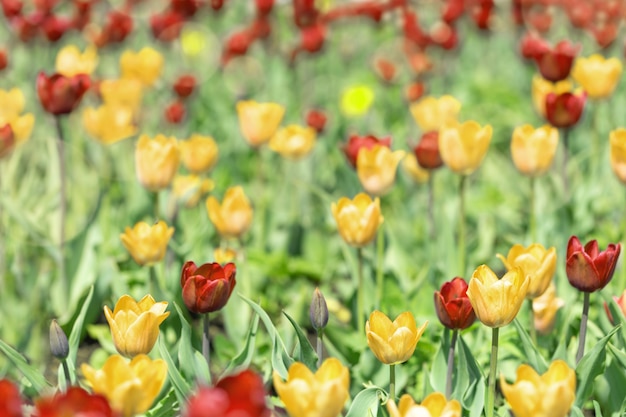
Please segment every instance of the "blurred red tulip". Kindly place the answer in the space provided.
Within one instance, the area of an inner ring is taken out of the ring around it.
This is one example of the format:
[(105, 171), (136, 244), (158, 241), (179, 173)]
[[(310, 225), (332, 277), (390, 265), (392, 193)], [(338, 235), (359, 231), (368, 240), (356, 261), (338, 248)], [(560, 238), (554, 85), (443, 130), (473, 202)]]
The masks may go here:
[(440, 291), (435, 291), (434, 298), (435, 308), (439, 319), (443, 325), (450, 329), (464, 329), (470, 326), (474, 322), (476, 317), (470, 301), (467, 295), (468, 284), (461, 277), (456, 277), (451, 281), (444, 283)]
[(464, 12), (464, 0), (447, 0), (442, 10), (441, 19), (445, 22), (449, 24), (454, 22), (460, 18)]
[(207, 263), (197, 267), (193, 261), (188, 261), (183, 265), (181, 276), (182, 297), (186, 306), (191, 312), (198, 313), (205, 313), (217, 311), (223, 308), (226, 304), (236, 284), (236, 268), (233, 263), (229, 263), (222, 267), (219, 263)]
[(223, 7), (224, 1), (225, 0), (211, 0), (210, 3), (212, 8), (217, 11), (221, 9)]
[(182, 122), (186, 114), (186, 111), (184, 103), (178, 100), (176, 100), (166, 107), (164, 115), (166, 120), (170, 123), (174, 124), (178, 124)]
[(30, 41), (36, 37), (39, 31), (39, 27), (42, 22), (42, 16), (38, 14), (30, 14), (32, 15), (24, 16), (20, 15), (13, 17), (10, 21), (13, 30), (20, 40), (25, 43)]
[(223, 56), (229, 59), (238, 56), (245, 55), (253, 39), (250, 35), (247, 29), (245, 29), (234, 33), (228, 37), (225, 43)]
[(526, 22), (536, 30), (541, 33), (545, 33), (549, 31), (551, 27), (552, 23), (552, 14), (550, 13), (550, 9), (546, 8), (540, 9), (534, 9), (529, 12), (526, 17)]
[(446, 23), (441, 21), (436, 23), (433, 26), (430, 31), (430, 38), (434, 43), (438, 45), (442, 48), (446, 50), (451, 50), (455, 48), (458, 44), (458, 36), (455, 28)]
[(409, 102), (413, 102), (418, 100), (422, 97), (425, 92), (425, 86), (423, 82), (418, 81), (410, 84), (405, 87), (405, 97)]
[(54, 15), (48, 15), (43, 21), (41, 27), (43, 33), (47, 40), (51, 42), (55, 42), (59, 40), (67, 31), (73, 27), (73, 22), (65, 18), (61, 18)]
[(106, 23), (96, 40), (97, 46), (101, 47), (108, 44), (121, 42), (125, 40), (128, 35), (133, 31), (133, 19), (127, 12), (112, 10), (107, 15)]
[(301, 29), (301, 48), (311, 53), (318, 52), (322, 47), (325, 41), (326, 30), (325, 25), (321, 24), (315, 24)]
[(184, 22), (184, 16), (174, 11), (166, 11), (161, 14), (155, 14), (150, 17), (150, 25), (152, 34), (155, 39), (165, 42), (171, 42), (178, 38)]
[(550, 47), (548, 43), (540, 37), (528, 31), (521, 40), (520, 45), (520, 51), (523, 57), (527, 59), (536, 59), (549, 51)]
[(569, 76), (573, 62), (581, 47), (566, 40), (563, 40), (555, 45), (554, 48), (549, 49), (533, 57), (540, 72), (544, 79), (553, 82), (564, 80)]
[(114, 417), (115, 415), (105, 397), (99, 394), (91, 394), (81, 388), (73, 386), (68, 388), (66, 392), (59, 393), (52, 397), (42, 398), (36, 401), (34, 415), (38, 417), (57, 417), (78, 416), (101, 417)]
[[(626, 290), (624, 290), (624, 291), (620, 297), (614, 296), (613, 297), (613, 298), (618, 305), (619, 308), (624, 316), (623, 321), (625, 317), (626, 319)], [(607, 303), (605, 301), (604, 305), (605, 311), (608, 317), (610, 322), (614, 325), (616, 325), (616, 323)]]
[(56, 5), (58, 2), (58, 0), (33, 0), (34, 5), (36, 9), (44, 14), (50, 14), (52, 10)]
[(389, 60), (382, 58), (377, 58), (374, 62), (374, 67), (375, 71), (381, 79), (387, 82), (392, 82), (396, 75), (397, 71), (395, 64)]
[(414, 153), (419, 165), (424, 168), (432, 170), (441, 167), (443, 164), (439, 150), (439, 135), (438, 131), (432, 131), (423, 134), (420, 141), (414, 149)]
[(182, 99), (186, 98), (192, 94), (196, 86), (196, 79), (193, 75), (187, 74), (179, 77), (175, 82), (173, 86), (173, 89), (177, 96)]
[(186, 17), (191, 17), (195, 15), (199, 8), (199, 0), (170, 0), (170, 5), (172, 10), (177, 13)]
[(586, 100), (586, 94), (583, 92), (577, 94), (568, 92), (563, 94), (549, 93), (545, 99), (546, 118), (553, 127), (563, 128), (567, 128), (576, 124), (579, 120), (583, 112)]
[(417, 46), (422, 49), (426, 48), (432, 41), (429, 35), (422, 30), (420, 25), (416, 14), (412, 11), (405, 9), (403, 13), (403, 29), (404, 37), (412, 42)]
[(493, 0), (473, 0), (473, 5), (470, 4), (471, 11), (470, 15), (478, 28), (484, 30), (488, 30), (490, 27), (491, 16), (492, 16), (495, 5)]
[(42, 105), (46, 111), (52, 114), (57, 115), (67, 114), (71, 112), (78, 106), (83, 96), (90, 86), (90, 79), (88, 75), (81, 74), (71, 77), (66, 77), (57, 73), (49, 77), (45, 73), (40, 72), (37, 78), (36, 85), (38, 96)]
[(274, 5), (274, 0), (255, 0), (257, 11), (260, 15), (266, 15), (270, 13), (271, 12)]
[(13, 130), (10, 124), (6, 124), (0, 128), (0, 158), (4, 157), (10, 153), (15, 145), (15, 139)]
[(5, 48), (0, 48), (0, 71), (4, 70), (8, 65), (8, 54)]
[(569, 240), (567, 247), (566, 264), (566, 273), (570, 284), (579, 290), (585, 292), (592, 292), (604, 288), (611, 280), (620, 254), (621, 248), (621, 244), (609, 244), (606, 250), (599, 252), (597, 240), (592, 240), (583, 247), (578, 237), (572, 236)]
[(347, 143), (342, 148), (350, 165), (354, 168), (356, 168), (356, 163), (358, 154), (361, 148), (371, 149), (376, 145), (390, 147), (391, 143), (391, 137), (387, 137), (382, 139), (379, 139), (372, 135), (361, 136), (355, 135), (351, 135)]
[(20, 15), (22, 10), (23, 4), (21, 0), (0, 0), (0, 5), (2, 9), (4, 16), (9, 20), (15, 17)]
[(601, 26), (595, 26), (590, 29), (596, 41), (597, 45), (602, 48), (606, 48), (613, 44), (617, 37), (618, 33), (618, 25), (612, 22), (608, 22)]
[(301, 28), (307, 27), (313, 24), (317, 21), (319, 15), (319, 11), (316, 7), (315, 0), (294, 0), (293, 3), (294, 17), (294, 21), (295, 25)]
[(578, 0), (569, 5), (565, 9), (566, 12), (570, 20), (571, 24), (575, 27), (583, 29), (588, 27), (593, 19), (594, 14), (594, 10), (592, 5), (588, 2), (584, 0), (582, 1)]
[(6, 379), (0, 379), (0, 416), (7, 417), (22, 417), (22, 400), (18, 388), (13, 383)]
[(249, 32), (253, 38), (263, 39), (268, 37), (271, 33), (271, 26), (269, 18), (267, 15), (258, 15), (253, 21), (250, 27)]
[(322, 110), (312, 109), (307, 112), (306, 118), (306, 122), (308, 126), (316, 130), (317, 133), (321, 133), (324, 129), (327, 121), (327, 116)]

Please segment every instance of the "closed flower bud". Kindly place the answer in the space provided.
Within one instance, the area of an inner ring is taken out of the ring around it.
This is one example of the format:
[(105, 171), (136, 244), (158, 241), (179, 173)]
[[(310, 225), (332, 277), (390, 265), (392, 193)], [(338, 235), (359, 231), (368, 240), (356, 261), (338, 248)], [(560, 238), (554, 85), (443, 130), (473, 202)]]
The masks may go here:
[(332, 212), (337, 224), (339, 232), (346, 243), (356, 247), (361, 247), (371, 242), (374, 238), (379, 227), (382, 223), (384, 219), (380, 211), (380, 201), (378, 197), (372, 200), (370, 196), (364, 193), (360, 193), (352, 200), (345, 197), (341, 198), (337, 203), (332, 203), (331, 208)]
[(552, 247), (546, 250), (541, 244), (532, 244), (526, 248), (516, 243), (509, 251), (506, 258), (499, 254), (496, 255), (504, 264), (506, 268), (510, 271), (517, 267), (521, 268), (525, 276), (529, 278), (529, 282), (527, 291), (526, 298), (532, 299), (537, 297), (544, 293), (552, 281), (556, 268), (556, 248)]
[[(626, 318), (626, 291), (625, 289), (620, 297), (614, 296), (613, 297), (619, 308), (623, 316), (622, 319)], [(609, 308), (607, 303), (605, 301), (604, 306), (605, 310), (610, 322), (614, 325), (617, 324)], [(621, 321), (617, 321), (618, 324)]]
[(610, 160), (612, 169), (619, 181), (626, 185), (626, 129), (622, 128), (618, 128), (610, 132)]
[(313, 128), (296, 125), (290, 125), (278, 130), (272, 137), (269, 143), (269, 148), (286, 158), (295, 160), (303, 157), (310, 153), (314, 146), (316, 141), (316, 132)]
[(435, 291), (434, 298), (435, 308), (439, 319), (443, 325), (450, 329), (464, 329), (470, 326), (474, 322), (476, 317), (470, 301), (467, 295), (468, 284), (461, 278), (456, 276), (452, 281), (444, 283), (440, 291)]
[(328, 323), (329, 315), (328, 308), (324, 297), (319, 288), (316, 288), (313, 295), (309, 312), (309, 315), (313, 328), (317, 330), (323, 329)]
[(188, 140), (179, 142), (181, 161), (184, 167), (191, 172), (195, 174), (201, 174), (210, 171), (215, 165), (217, 161), (219, 153), (218, 147), (214, 139), (209, 136), (204, 136), (197, 134), (193, 134)]
[(548, 334), (554, 327), (557, 311), (564, 305), (564, 301), (561, 299), (556, 297), (556, 288), (553, 282), (552, 282), (546, 291), (541, 295), (533, 300), (532, 304), (532, 308), (534, 319), (534, 326), (536, 330), (542, 334)]
[(221, 236), (227, 238), (237, 238), (243, 235), (249, 228), (252, 222), (253, 214), (253, 210), (249, 200), (245, 194), (241, 186), (236, 186), (228, 189), (225, 194), (221, 205), (215, 197), (211, 196), (206, 200), (206, 206), (209, 218)]
[(591, 240), (583, 247), (578, 237), (573, 236), (568, 240), (566, 260), (566, 273), (570, 284), (579, 290), (585, 292), (593, 292), (604, 288), (611, 280), (620, 254), (621, 248), (621, 244), (609, 244), (606, 250), (600, 251), (596, 240)]
[(431, 170), (441, 167), (443, 164), (439, 150), (439, 135), (438, 131), (430, 131), (422, 135), (420, 141), (414, 149), (414, 153), (420, 166), (426, 169)]
[(157, 191), (168, 187), (177, 171), (179, 163), (179, 154), (177, 140), (173, 137), (167, 137), (161, 134), (158, 135), (152, 139), (145, 134), (140, 136), (135, 148), (135, 164), (137, 177), (142, 186), (150, 191)]
[(467, 121), (461, 124), (456, 122), (450, 124), (446, 124), (439, 132), (439, 149), (442, 159), (448, 168), (454, 172), (461, 175), (469, 175), (475, 171), (481, 164), (488, 150), (492, 135), (492, 129), (491, 125), (480, 126), (476, 121)]
[(546, 112), (545, 116), (549, 123), (558, 128), (568, 128), (573, 126), (580, 120), (585, 106), (586, 98), (586, 93), (582, 92), (575, 92), (573, 93), (567, 92), (561, 94), (549, 93), (545, 99), (545, 106)]
[(557, 148), (559, 136), (558, 130), (548, 124), (536, 129), (527, 124), (516, 128), (513, 133), (510, 147), (513, 161), (517, 169), (523, 174), (532, 177), (544, 174), (550, 167), (553, 161)]
[(362, 186), (369, 194), (378, 196), (386, 194), (390, 190), (394, 183), (398, 164), (404, 157), (406, 153), (403, 150), (391, 151), (387, 146), (375, 145), (370, 149), (364, 148), (360, 149), (357, 159), (357, 171), (358, 177)]
[(50, 343), (51, 354), (58, 359), (63, 360), (68, 357), (69, 351), (69, 346), (68, 339), (65, 333), (61, 327), (56, 320), (52, 320), (51, 322), (49, 335)]
[(461, 417), (462, 413), (462, 409), (460, 403), (456, 400), (452, 400), (448, 401), (442, 393), (434, 392), (425, 397), (421, 404), (417, 404), (413, 398), (409, 395), (405, 394), (401, 397), (397, 406), (393, 400), (387, 401), (387, 408), (390, 417)]
[(600, 99), (609, 97), (615, 89), (620, 79), (622, 72), (622, 65), (620, 60), (614, 57), (606, 60), (602, 55), (594, 54), (587, 58), (581, 57), (576, 60), (572, 73), (573, 78), (580, 84), (587, 94), (590, 99)]
[(193, 92), (195, 88), (197, 83), (196, 78), (192, 75), (183, 75), (179, 77), (173, 85), (173, 89), (176, 94), (179, 98), (184, 99), (190, 96)]
[(308, 126), (314, 129), (319, 134), (324, 130), (327, 120), (327, 116), (322, 110), (312, 109), (307, 112), (306, 117), (306, 122)]
[(88, 47), (82, 54), (76, 45), (67, 45), (58, 52), (56, 59), (56, 71), (61, 74), (67, 77), (72, 77), (79, 74), (91, 75), (97, 66), (98, 58), (97, 49), (92, 46)]
[(281, 105), (273, 102), (261, 103), (254, 101), (239, 101), (236, 107), (238, 115), (240, 129), (245, 140), (253, 147), (258, 147), (266, 143), (274, 134), (278, 128), (285, 112), (285, 108)]
[(166, 223), (162, 220), (152, 226), (145, 222), (139, 222), (132, 228), (126, 227), (125, 232), (120, 235), (123, 244), (138, 265), (150, 265), (162, 260), (165, 255), (168, 243), (174, 232), (174, 228), (168, 227)]
[(160, 76), (164, 63), (164, 58), (159, 52), (149, 47), (144, 47), (139, 52), (135, 52), (128, 50), (123, 52), (120, 58), (120, 66), (123, 79), (124, 78), (138, 79), (144, 86), (152, 86)]
[(370, 316), (366, 324), (366, 333), (368, 345), (378, 360), (385, 364), (392, 365), (405, 362), (413, 355), (415, 348), (427, 326), (427, 321), (418, 328), (412, 314), (408, 311), (401, 314), (392, 322), (385, 314), (379, 311), (374, 311)]
[(236, 266), (232, 263), (228, 263), (222, 267), (219, 263), (208, 263), (204, 264), (199, 267), (192, 261), (188, 261), (183, 266), (181, 274), (181, 278), (182, 298), (187, 308), (192, 312), (200, 314), (218, 311), (224, 307), (229, 299), (236, 284)]
[(560, 81), (565, 79), (569, 76), (574, 60), (581, 47), (565, 40), (558, 43), (552, 48), (543, 49), (534, 55), (533, 57), (539, 70), (544, 78), (549, 81), (554, 82)]
[(186, 108), (184, 103), (179, 100), (175, 100), (166, 107), (164, 111), (164, 116), (166, 121), (172, 124), (178, 124), (182, 122), (185, 117), (186, 113)]
[(410, 106), (410, 111), (415, 121), (424, 133), (438, 130), (447, 123), (456, 120), (461, 109), (461, 103), (453, 97), (449, 95), (445, 95), (439, 98), (429, 96), (424, 98)]

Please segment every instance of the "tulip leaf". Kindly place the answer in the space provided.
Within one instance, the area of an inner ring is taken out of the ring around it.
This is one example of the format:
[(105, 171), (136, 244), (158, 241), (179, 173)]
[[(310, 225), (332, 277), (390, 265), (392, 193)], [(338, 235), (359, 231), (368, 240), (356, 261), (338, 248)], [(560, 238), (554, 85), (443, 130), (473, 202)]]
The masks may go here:
[(575, 404), (581, 408), (593, 390), (594, 382), (597, 376), (603, 373), (605, 366), (606, 359), (605, 352), (606, 346), (611, 337), (621, 328), (621, 325), (612, 329), (606, 336), (599, 340), (589, 352), (585, 354), (576, 367), (576, 371), (578, 382)]
[(165, 360), (167, 365), (169, 378), (172, 383), (178, 398), (181, 403), (184, 402), (191, 390), (191, 388), (180, 372), (177, 365), (174, 362), (164, 341), (164, 337), (159, 336), (158, 340), (160, 356)]
[(370, 387), (363, 390), (357, 394), (352, 403), (346, 417), (370, 417), (368, 416), (377, 417), (379, 408), (381, 397), (387, 397), (387, 393), (382, 389), (378, 387)]
[(310, 343), (306, 335), (294, 319), (287, 313), (284, 310), (283, 313), (291, 323), (296, 333), (297, 339), (297, 343), (294, 352), (294, 356), (299, 361), (305, 364), (309, 369), (314, 370), (317, 368), (317, 363), (318, 357), (316, 352)]
[(603, 415), (601, 409), (601, 408), (598, 402), (594, 400), (593, 403), (594, 407), (595, 415), (594, 417), (603, 417)]
[(247, 335), (245, 344), (243, 348), (236, 357), (232, 359), (222, 374), (222, 377), (230, 373), (234, 370), (239, 368), (243, 369), (249, 367), (255, 352), (255, 344), (259, 323), (259, 315), (255, 314), (252, 320), (252, 323)]
[(196, 355), (198, 351), (194, 349), (191, 342), (192, 340), (192, 333), (191, 326), (186, 319), (183, 311), (174, 300), (173, 304), (177, 312), (181, 325), (181, 336), (178, 345), (178, 362), (183, 374), (189, 376), (195, 376), (201, 381), (205, 383), (210, 383), (211, 381), (209, 370), (206, 361), (203, 357), (201, 361), (196, 360)]
[(545, 373), (548, 367), (546, 362), (542, 355), (539, 352), (527, 333), (519, 322), (517, 318), (513, 320), (514, 327), (515, 326), (520, 338), (528, 364), (536, 370), (540, 374)]
[(461, 398), (461, 402), (464, 408), (468, 409), (470, 413), (470, 417), (477, 417), (481, 416), (484, 407), (485, 391), (485, 380), (480, 367), (476, 361), (471, 351), (461, 336), (458, 339), (459, 364), (457, 370), (462, 369), (466, 369), (469, 376), (469, 381), (467, 389), (463, 392), (460, 392), (464, 387), (458, 384), (453, 395), (456, 398)]
[[(92, 284), (84, 301), (80, 311), (74, 323), (68, 339), (69, 349), (69, 353), (66, 361), (70, 374), (70, 378), (75, 378), (76, 373), (75, 370), (75, 364), (80, 342), (81, 333), (84, 327), (84, 323), (85, 317), (89, 309), (94, 292), (94, 287)], [(59, 386), (64, 386), (67, 384), (61, 363), (58, 370)]]
[(624, 315), (614, 298), (610, 296), (610, 299), (606, 301), (606, 303), (613, 318), (615, 325), (622, 324), (622, 329), (619, 333), (620, 340), (623, 347), (626, 348), (626, 325), (625, 327), (626, 321)]
[(50, 387), (50, 383), (45, 379), (40, 370), (30, 365), (23, 356), (9, 345), (0, 339), (0, 351), (5, 354), (8, 359), (15, 367), (18, 371), (22, 373), (27, 380), (31, 383), (35, 391), (39, 393), (46, 388)]
[(154, 406), (144, 415), (147, 417), (168, 417), (172, 416), (172, 411), (179, 407), (178, 398), (177, 400), (176, 392), (174, 388), (170, 388), (167, 394)]
[(446, 384), (447, 365), (445, 356), (444, 351), (448, 350), (444, 347), (445, 339), (442, 339), (439, 347), (434, 357), (431, 365), (431, 369), (429, 373), (429, 381), (434, 391), (439, 392), (445, 392)]
[(613, 356), (621, 365), (626, 371), (626, 353), (623, 351), (617, 348), (613, 345), (613, 344), (609, 343), (607, 345)]
[(579, 407), (575, 405), (571, 408), (570, 412), (570, 416), (573, 417), (585, 417), (583, 413)]

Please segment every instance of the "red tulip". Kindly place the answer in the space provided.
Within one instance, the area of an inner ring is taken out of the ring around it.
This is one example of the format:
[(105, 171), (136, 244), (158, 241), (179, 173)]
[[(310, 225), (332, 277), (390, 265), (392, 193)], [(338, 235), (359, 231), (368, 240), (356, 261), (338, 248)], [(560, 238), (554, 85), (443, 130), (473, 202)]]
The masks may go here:
[(353, 168), (356, 168), (356, 164), (358, 153), (361, 148), (371, 149), (376, 144), (388, 147), (390, 147), (391, 143), (391, 137), (387, 137), (382, 139), (379, 139), (372, 135), (363, 136), (351, 135), (348, 142), (343, 146), (343, 150), (346, 157)]
[(40, 399), (35, 403), (36, 409), (34, 415), (38, 417), (54, 417), (77, 416), (102, 417), (114, 417), (115, 415), (105, 397), (98, 394), (90, 394), (82, 388), (76, 387), (70, 387), (66, 392), (58, 394), (52, 397)]
[(550, 47), (548, 43), (540, 37), (532, 33), (528, 32), (522, 39), (520, 43), (520, 51), (523, 57), (527, 59), (536, 59), (542, 56), (549, 51)]
[(2, 8), (3, 13), (7, 19), (11, 19), (20, 15), (22, 10), (23, 4), (21, 0), (0, 0), (0, 5)]
[(444, 283), (440, 292), (436, 291), (434, 295), (435, 308), (438, 316), (442, 324), (450, 329), (464, 329), (470, 326), (475, 320), (475, 314), (467, 294), (468, 284), (461, 277), (455, 277), (452, 281)]
[(444, 165), (440, 155), (438, 142), (439, 138), (438, 130), (424, 133), (420, 141), (414, 149), (415, 156), (420, 166), (427, 169), (435, 169)]
[(90, 86), (90, 79), (88, 75), (84, 74), (79, 74), (72, 77), (67, 77), (57, 73), (49, 77), (45, 73), (40, 72), (37, 78), (37, 92), (41, 103), (45, 110), (50, 113), (56, 115), (68, 114), (74, 110), (80, 102), (83, 96)]
[(65, 18), (60, 18), (53, 15), (48, 15), (43, 21), (41, 28), (43, 33), (47, 40), (51, 42), (55, 42), (59, 40), (73, 25), (71, 21)]
[(233, 263), (229, 263), (222, 267), (219, 263), (207, 263), (197, 267), (194, 262), (188, 261), (183, 265), (181, 276), (182, 297), (185, 304), (189, 310), (195, 313), (205, 313), (217, 311), (223, 308), (227, 302), (236, 284), (236, 268)]
[(576, 124), (579, 120), (583, 112), (586, 100), (586, 93), (582, 92), (578, 94), (568, 92), (560, 94), (550, 93), (545, 97), (546, 118), (554, 127), (563, 128), (567, 128)]
[(10, 23), (14, 32), (22, 42), (29, 42), (37, 36), (41, 22), (41, 17), (38, 15), (31, 15), (27, 16), (17, 15), (10, 20)]
[(425, 86), (423, 82), (416, 81), (412, 83), (405, 87), (405, 96), (408, 101), (412, 103), (420, 99), (423, 95), (425, 91)]
[(161, 14), (155, 14), (151, 16), (149, 21), (152, 34), (155, 39), (165, 42), (169, 42), (173, 41), (179, 37), (184, 21), (183, 15), (174, 11), (166, 11)]
[[(620, 297), (614, 296), (613, 297), (613, 298), (618, 305), (619, 308), (624, 316), (626, 316), (626, 290), (625, 290)], [(607, 303), (605, 301), (604, 306), (605, 310), (610, 322), (614, 325), (616, 324)]]
[(181, 101), (177, 100), (166, 107), (164, 114), (166, 120), (170, 123), (174, 124), (178, 124), (182, 122), (185, 116), (186, 112), (185, 105)]
[(270, 13), (271, 12), (274, 5), (274, 0), (256, 0), (255, 2), (257, 10), (257, 12), (261, 15), (266, 15)]
[(317, 133), (321, 133), (324, 129), (327, 121), (327, 116), (323, 111), (315, 109), (310, 109), (306, 116), (306, 122), (308, 126), (316, 130)]
[(173, 89), (177, 96), (182, 99), (186, 98), (192, 94), (195, 88), (196, 84), (196, 80), (194, 76), (186, 74), (188, 75), (183, 75), (179, 77), (173, 85)]
[(533, 57), (539, 70), (544, 78), (549, 81), (554, 82), (560, 81), (565, 79), (569, 76), (573, 62), (580, 49), (579, 45), (574, 45), (570, 42), (565, 40), (558, 43), (551, 49), (549, 49)]
[(621, 244), (609, 244), (606, 250), (601, 252), (599, 250), (597, 241), (593, 240), (589, 242), (583, 247), (578, 237), (572, 236), (569, 240), (567, 248), (566, 273), (570, 284), (581, 291), (586, 292), (592, 292), (604, 288), (612, 278), (621, 248)]
[(441, 17), (443, 21), (449, 24), (454, 22), (461, 17), (464, 11), (464, 0), (447, 0), (447, 1), (443, 9)]
[(174, 12), (178, 13), (186, 17), (191, 17), (195, 15), (199, 8), (199, 0), (171, 0), (170, 4), (171, 8)]
[(0, 379), (0, 415), (4, 417), (22, 417), (22, 400), (18, 389), (11, 381), (4, 379)]
[(569, 7), (566, 7), (565, 10), (573, 26), (584, 29), (588, 27), (593, 19), (594, 13), (593, 5), (590, 4), (586, 1), (577, 1)]
[(310, 53), (314, 53), (319, 51), (322, 47), (324, 45), (326, 33), (326, 26), (320, 23), (306, 27), (301, 29), (300, 33), (301, 37), (301, 49), (308, 51)]
[(6, 50), (2, 48), (0, 48), (0, 71), (4, 70), (8, 65), (8, 55)]
[(374, 68), (376, 73), (380, 76), (383, 81), (388, 82), (392, 82), (397, 74), (397, 69), (395, 64), (391, 61), (387, 59), (383, 58), (377, 58), (374, 62)]
[(4, 157), (10, 153), (15, 145), (15, 140), (14, 133), (10, 124), (7, 124), (0, 128), (0, 158)]
[(241, 373), (223, 378), (213, 387), (202, 387), (189, 399), (183, 417), (226, 417), (230, 416), (247, 417), (270, 417), (270, 411), (266, 404), (266, 394), (263, 382), (260, 376), (250, 370), (246, 370)]
[(113, 10), (108, 13), (106, 23), (96, 41), (97, 46), (101, 47), (107, 44), (123, 42), (128, 35), (133, 31), (133, 18), (126, 12)]

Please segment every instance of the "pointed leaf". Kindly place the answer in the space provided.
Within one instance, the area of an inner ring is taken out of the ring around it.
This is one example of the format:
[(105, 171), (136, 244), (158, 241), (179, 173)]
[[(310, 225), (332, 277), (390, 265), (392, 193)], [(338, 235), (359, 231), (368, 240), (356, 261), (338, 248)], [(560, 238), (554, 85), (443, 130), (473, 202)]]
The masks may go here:
[(306, 335), (294, 319), (287, 313), (284, 310), (283, 313), (291, 323), (296, 333), (297, 339), (297, 345), (299, 348), (299, 355), (295, 359), (303, 363), (312, 370), (316, 370), (318, 357), (316, 351), (310, 343)]
[[(174, 300), (173, 304), (178, 315), (181, 325), (181, 335), (178, 344), (178, 362), (182, 374), (187, 376), (188, 378), (195, 377), (206, 383), (211, 383), (210, 374), (199, 375), (198, 372), (202, 370), (202, 369), (194, 358), (197, 351), (192, 345), (192, 331), (191, 326), (186, 319), (183, 311)], [(203, 358), (204, 366), (208, 369), (205, 358)]]
[(519, 335), (524, 351), (526, 355), (527, 363), (531, 365), (540, 375), (546, 372), (548, 367), (546, 362), (537, 349), (537, 348), (533, 343), (528, 334), (524, 329), (516, 317), (513, 322), (516, 329)]
[[(75, 377), (76, 374), (75, 369), (75, 364), (79, 346), (81, 334), (84, 326), (84, 321), (92, 299), (94, 291), (94, 286), (92, 285), (89, 290), (78, 315), (74, 323), (68, 339), (69, 349), (69, 353), (66, 361), (72, 384), (76, 384)], [(59, 386), (63, 387), (67, 386), (67, 382), (65, 380), (65, 374), (62, 368), (63, 364), (60, 364), (58, 370), (58, 380)]]
[(27, 380), (31, 383), (35, 391), (39, 392), (51, 386), (49, 382), (44, 378), (40, 371), (29, 364), (21, 354), (3, 341), (0, 339), (0, 351), (5, 354), (8, 359), (15, 367), (18, 371), (22, 373)]
[(387, 393), (382, 389), (378, 387), (370, 387), (363, 390), (356, 395), (346, 416), (347, 417), (361, 417), (370, 415), (374, 417), (378, 416), (378, 411), (380, 404), (380, 398), (387, 398)]
[(176, 392), (177, 397), (181, 403), (185, 401), (191, 390), (190, 385), (186, 381), (173, 360), (166, 345), (163, 337), (159, 336), (158, 341), (160, 355), (165, 361), (167, 365), (169, 378)]
[(243, 348), (236, 357), (232, 359), (222, 374), (222, 378), (236, 369), (244, 369), (249, 367), (255, 352), (255, 344), (259, 323), (259, 315), (255, 314), (252, 320), (252, 322), (246, 338), (246, 342)]

